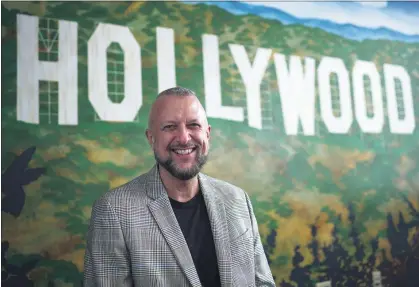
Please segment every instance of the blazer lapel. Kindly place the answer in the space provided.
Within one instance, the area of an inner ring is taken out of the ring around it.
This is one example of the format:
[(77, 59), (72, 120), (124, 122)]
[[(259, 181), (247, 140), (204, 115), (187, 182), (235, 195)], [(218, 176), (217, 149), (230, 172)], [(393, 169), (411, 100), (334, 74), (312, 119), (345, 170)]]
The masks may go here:
[(192, 286), (201, 286), (201, 284), (185, 239), (173, 211), (166, 191), (160, 178), (157, 166), (156, 166), (148, 173), (147, 188), (148, 196), (155, 200), (148, 204), (149, 209), (157, 223), (163, 235), (171, 249), (180, 267), (190, 282)]
[(205, 202), (212, 230), (218, 263), (218, 269), (219, 267), (221, 286), (232, 286), (232, 264), (230, 244), (230, 239), (227, 224), (225, 208), (222, 200), (217, 193), (217, 191), (206, 178), (204, 174), (199, 174), (199, 179), (201, 191), (204, 197)]

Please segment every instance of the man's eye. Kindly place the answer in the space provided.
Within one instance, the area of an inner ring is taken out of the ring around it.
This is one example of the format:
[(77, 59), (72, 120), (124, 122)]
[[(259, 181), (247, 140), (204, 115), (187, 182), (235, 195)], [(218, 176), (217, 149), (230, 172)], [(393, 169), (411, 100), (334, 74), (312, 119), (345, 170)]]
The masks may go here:
[(194, 128), (199, 127), (201, 126), (197, 123), (193, 123), (188, 126), (190, 126)]
[(167, 125), (163, 127), (165, 128), (163, 129), (168, 130), (169, 128), (169, 130), (174, 128), (176, 126), (174, 125)]

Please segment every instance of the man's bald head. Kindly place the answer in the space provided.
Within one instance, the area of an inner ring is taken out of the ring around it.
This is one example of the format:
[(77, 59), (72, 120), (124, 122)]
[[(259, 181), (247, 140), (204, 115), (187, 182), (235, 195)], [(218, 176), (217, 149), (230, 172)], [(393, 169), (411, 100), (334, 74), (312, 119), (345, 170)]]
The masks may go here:
[(155, 120), (155, 118), (158, 114), (159, 109), (161, 104), (165, 105), (164, 104), (164, 98), (169, 96), (180, 97), (195, 97), (204, 115), (206, 124), (208, 124), (205, 111), (202, 105), (196, 95), (194, 91), (183, 87), (178, 86), (176, 87), (170, 88), (163, 91), (159, 93), (154, 101), (150, 110), (148, 124), (148, 129), (151, 129)]
[(170, 88), (163, 91), (158, 94), (157, 98), (170, 95), (175, 96), (196, 96), (195, 92), (189, 89), (182, 87), (178, 86), (176, 87)]

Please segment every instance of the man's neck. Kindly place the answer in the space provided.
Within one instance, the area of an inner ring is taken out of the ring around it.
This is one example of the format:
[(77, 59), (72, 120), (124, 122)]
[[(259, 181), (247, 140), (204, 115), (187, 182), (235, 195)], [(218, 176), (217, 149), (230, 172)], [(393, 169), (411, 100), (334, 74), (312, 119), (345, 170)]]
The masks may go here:
[(171, 175), (166, 169), (159, 165), (159, 171), (162, 182), (167, 192), (169, 197), (179, 202), (186, 202), (193, 198), (199, 191), (199, 184), (197, 176), (189, 180), (181, 180)]

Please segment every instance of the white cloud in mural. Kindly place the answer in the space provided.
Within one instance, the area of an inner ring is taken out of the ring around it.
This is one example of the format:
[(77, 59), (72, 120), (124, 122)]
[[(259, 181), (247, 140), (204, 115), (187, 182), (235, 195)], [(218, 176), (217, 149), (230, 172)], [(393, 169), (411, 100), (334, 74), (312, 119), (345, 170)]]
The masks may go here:
[(414, 15), (391, 9), (385, 8), (388, 2), (382, 1), (366, 2), (350, 5), (346, 2), (322, 2), (318, 1), (306, 2), (295, 2), (291, 1), (283, 2), (278, 2), (256, 1), (241, 1), (251, 5), (261, 5), (278, 9), (299, 18), (304, 18), (329, 20), (339, 24), (350, 24), (367, 28), (377, 28), (384, 27), (390, 29), (409, 35), (419, 35), (419, 15)]
[[(366, 6), (378, 7), (379, 8), (386, 7), (387, 5), (387, 1), (373, 1), (371, 2), (359, 2), (361, 5)], [(357, 2), (356, 0), (355, 2)]]

